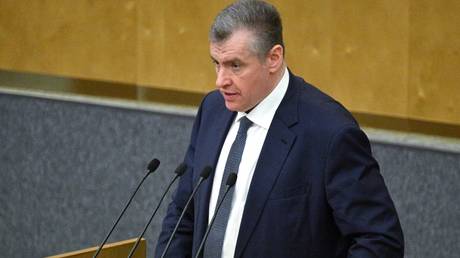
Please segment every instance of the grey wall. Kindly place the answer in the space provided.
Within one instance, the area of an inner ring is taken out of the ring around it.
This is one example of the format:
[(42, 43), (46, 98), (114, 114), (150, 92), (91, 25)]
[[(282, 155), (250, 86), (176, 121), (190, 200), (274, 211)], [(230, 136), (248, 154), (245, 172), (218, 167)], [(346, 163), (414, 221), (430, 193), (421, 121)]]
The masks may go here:
[(460, 251), (460, 203), (458, 195), (460, 191), (460, 155), (436, 151), (394, 145), (380, 144), (373, 144), (374, 155), (381, 165), (382, 172), (399, 214), (404, 233), (406, 246), (406, 257), (415, 258), (450, 258), (459, 257)]
[[(156, 157), (162, 162), (158, 171), (147, 179), (110, 241), (114, 241), (136, 237), (149, 217), (174, 169), (181, 160), (186, 147), (193, 120), (191, 116), (137, 110), (5, 94), (0, 94), (0, 251), (2, 257), (40, 257), (98, 245), (105, 235), (136, 185), (143, 176), (145, 167), (151, 158)], [(406, 239), (406, 257), (414, 258), (435, 257), (457, 257), (460, 252), (460, 205), (456, 195), (459, 191), (460, 167), (460, 154), (412, 147), (401, 144), (385, 144), (373, 142), (373, 150), (381, 165), (382, 173), (399, 212)], [(152, 254), (165, 206), (146, 234), (148, 242), (148, 254)]]

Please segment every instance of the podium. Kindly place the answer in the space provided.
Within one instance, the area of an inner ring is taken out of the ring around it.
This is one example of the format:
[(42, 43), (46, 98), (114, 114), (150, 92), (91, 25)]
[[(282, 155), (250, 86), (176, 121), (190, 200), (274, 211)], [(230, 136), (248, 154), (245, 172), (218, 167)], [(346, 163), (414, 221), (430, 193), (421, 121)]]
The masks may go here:
[[(98, 258), (125, 258), (128, 256), (131, 249), (134, 245), (137, 239), (132, 239), (116, 242), (104, 245), (103, 250), (99, 253)], [(47, 258), (92, 258), (94, 255), (98, 247), (93, 247), (84, 249), (70, 252), (52, 256), (44, 257)], [(133, 256), (135, 258), (146, 258), (146, 242), (144, 238), (142, 238)]]

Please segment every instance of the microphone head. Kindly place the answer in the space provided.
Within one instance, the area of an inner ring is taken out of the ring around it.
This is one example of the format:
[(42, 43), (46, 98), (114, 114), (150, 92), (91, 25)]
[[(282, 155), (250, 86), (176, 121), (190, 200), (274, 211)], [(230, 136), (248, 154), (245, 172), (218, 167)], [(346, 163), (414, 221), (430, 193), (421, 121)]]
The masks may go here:
[(155, 171), (158, 167), (160, 165), (160, 161), (157, 159), (155, 158), (151, 160), (147, 167), (148, 172), (151, 173)]
[(182, 163), (176, 168), (175, 173), (176, 174), (178, 175), (176, 176), (181, 176), (186, 172), (187, 166), (185, 163)]
[(211, 173), (212, 171), (212, 167), (208, 166), (204, 168), (200, 175), (200, 177), (204, 178), (202, 179), (207, 179)]
[(235, 173), (231, 173), (227, 178), (227, 180), (226, 184), (228, 187), (232, 187), (236, 182), (237, 178), (237, 174)]

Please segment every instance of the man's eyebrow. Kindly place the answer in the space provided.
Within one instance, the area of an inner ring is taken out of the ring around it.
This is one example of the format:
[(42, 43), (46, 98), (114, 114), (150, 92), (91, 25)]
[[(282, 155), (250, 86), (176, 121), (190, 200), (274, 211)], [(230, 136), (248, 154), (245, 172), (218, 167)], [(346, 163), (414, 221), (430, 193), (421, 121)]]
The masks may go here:
[(226, 64), (239, 63), (243, 63), (240, 58), (237, 58), (237, 57), (220, 62), (217, 60), (211, 55), (210, 54), (210, 58), (212, 61), (213, 62), (217, 64)]

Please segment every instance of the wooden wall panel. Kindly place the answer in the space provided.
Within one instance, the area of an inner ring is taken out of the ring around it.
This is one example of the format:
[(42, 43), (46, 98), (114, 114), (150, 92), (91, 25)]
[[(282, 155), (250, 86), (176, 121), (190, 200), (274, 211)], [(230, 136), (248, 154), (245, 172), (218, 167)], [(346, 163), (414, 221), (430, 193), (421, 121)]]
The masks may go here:
[(409, 79), (410, 90), (409, 99), (409, 117), (427, 121), (460, 124), (460, 0), (442, 0), (438, 1), (420, 0), (412, 0), (410, 14), (411, 29), (410, 33), (411, 37), (409, 50), (410, 54)]
[[(460, 2), (456, 0), (429, 1), (425, 0), (350, 1), (328, 0), (272, 0), (283, 16), (288, 66), (295, 72), (335, 97), (353, 111), (365, 114), (447, 123), (460, 125), (460, 88), (456, 86), (460, 80)], [(196, 93), (204, 93), (214, 88), (215, 77), (209, 54), (207, 35), (210, 24), (217, 12), (231, 2), (210, 0), (190, 1), (171, 0), (63, 1), (48, 0), (26, 1), (2, 0), (0, 4), (0, 69), (40, 73), (78, 78), (119, 82), (131, 85)], [(138, 97), (142, 99), (142, 90), (138, 86)]]
[(406, 116), (407, 108), (407, 93), (408, 33), (409, 29), (408, 18), (408, 0), (368, 1), (355, 0), (351, 1), (343, 1), (335, 0), (333, 8), (333, 31), (331, 35), (332, 47), (332, 66), (330, 75), (332, 82), (330, 92), (352, 110), (360, 112), (368, 112), (372, 114), (389, 115), (402, 117)]
[(332, 20), (332, 6), (333, 0), (289, 1), (278, 0), (273, 2), (279, 10), (282, 16), (284, 35), (284, 39), (286, 47), (286, 58), (289, 68), (295, 73), (304, 77), (305, 80), (325, 90), (330, 92), (331, 78), (332, 46), (331, 48)]
[(4, 69), (70, 76), (72, 77), (109, 80), (123, 82), (134, 82), (136, 78), (136, 50), (137, 32), (136, 5), (135, 1), (55, 1), (49, 0), (27, 1), (1, 0), (0, 5), (0, 68)]
[(352, 110), (369, 113), (402, 117), (407, 116), (407, 79), (409, 28), (408, 0), (374, 1), (341, 1), (337, 0), (321, 1), (275, 1), (283, 16), (288, 65), (296, 72), (312, 83), (334, 96)]
[(204, 3), (200, 1), (183, 1), (179, 0), (163, 1), (155, 1), (141, 0), (139, 12), (139, 83), (143, 85), (152, 85), (156, 87), (198, 92), (206, 92), (214, 88), (214, 69), (209, 56), (208, 33), (209, 26), (214, 16), (226, 3), (211, 1)]

